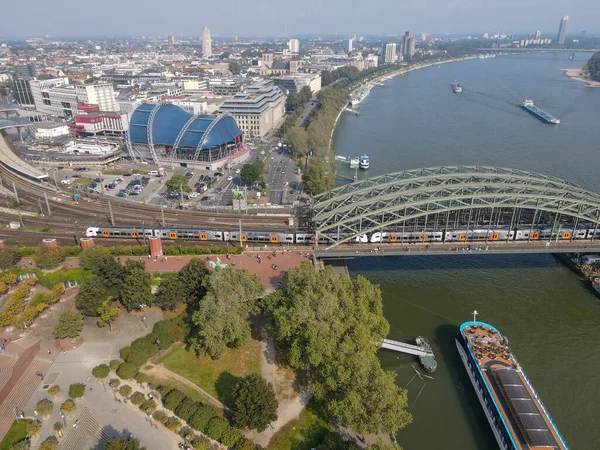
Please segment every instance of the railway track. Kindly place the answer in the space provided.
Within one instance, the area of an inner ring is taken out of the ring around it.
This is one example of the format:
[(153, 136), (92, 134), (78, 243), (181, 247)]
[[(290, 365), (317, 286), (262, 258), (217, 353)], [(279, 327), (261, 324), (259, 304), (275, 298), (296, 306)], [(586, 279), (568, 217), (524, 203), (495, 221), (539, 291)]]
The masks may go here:
[[(74, 241), (75, 229), (80, 237), (85, 236), (86, 227), (110, 224), (111, 219), (110, 208), (116, 225), (139, 226), (143, 224), (147, 227), (162, 226), (162, 216), (160, 207), (129, 202), (106, 196), (83, 197), (76, 202), (68, 192), (50, 185), (33, 182), (18, 175), (4, 167), (0, 167), (0, 176), (3, 186), (12, 192), (14, 183), (21, 206), (21, 211), (31, 213), (23, 216), (24, 229), (0, 233), (3, 238), (10, 236), (20, 242), (20, 237), (28, 242), (39, 236), (47, 237), (50, 235), (60, 240)], [(289, 216), (261, 216), (195, 211), (164, 209), (164, 219), (166, 226), (191, 227), (209, 227), (217, 229), (238, 229), (240, 218), (245, 229), (265, 229), (295, 231), (287, 223)], [(16, 208), (14, 214), (0, 211), (0, 220), (7, 222), (20, 221)], [(16, 197), (4, 191), (1, 196), (10, 209)], [(46, 196), (50, 205), (51, 215), (47, 215)]]

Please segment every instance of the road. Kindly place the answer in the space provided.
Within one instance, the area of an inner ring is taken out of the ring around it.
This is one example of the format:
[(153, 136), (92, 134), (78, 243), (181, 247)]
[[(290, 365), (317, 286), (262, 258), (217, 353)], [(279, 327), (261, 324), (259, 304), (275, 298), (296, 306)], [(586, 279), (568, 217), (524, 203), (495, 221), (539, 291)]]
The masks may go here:
[(291, 150), (280, 150), (272, 154), (267, 167), (267, 173), (266, 178), (270, 193), (270, 203), (274, 205), (279, 205), (284, 204), (284, 193), (287, 201), (288, 193), (296, 187), (295, 184), (296, 176), (294, 172), (294, 163), (291, 154)]

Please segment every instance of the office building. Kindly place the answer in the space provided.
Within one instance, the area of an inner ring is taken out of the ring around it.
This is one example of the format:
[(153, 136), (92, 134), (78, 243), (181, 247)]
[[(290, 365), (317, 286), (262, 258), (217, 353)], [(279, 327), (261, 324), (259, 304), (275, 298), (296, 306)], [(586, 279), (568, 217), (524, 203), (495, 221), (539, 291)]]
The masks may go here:
[(558, 39), (558, 44), (562, 46), (565, 42), (566, 35), (567, 31), (569, 18), (568, 16), (564, 16), (561, 20), (560, 22), (557, 39)]
[(100, 111), (107, 111), (116, 112), (121, 110), (115, 94), (112, 83), (104, 82), (100, 82), (98, 83), (80, 85), (76, 86), (76, 90), (78, 101), (87, 104), (91, 104), (98, 105)]
[(263, 137), (278, 126), (284, 116), (286, 96), (283, 93), (280, 88), (272, 84), (268, 84), (261, 82), (248, 87), (230, 99), (226, 100), (220, 108), (220, 112), (231, 114), (235, 119), (239, 127), (246, 136)]
[(300, 49), (300, 41), (297, 39), (290, 39), (288, 42), (288, 48), (289, 52), (294, 53), (299, 53)]
[(405, 58), (412, 58), (415, 52), (415, 36), (413, 32), (406, 31), (403, 40), (403, 51), (402, 53)]
[(97, 105), (86, 105), (80, 102), (77, 106), (79, 114), (75, 115), (73, 123), (69, 123), (68, 126), (75, 137), (90, 135), (122, 135), (128, 130), (129, 118), (127, 113), (115, 112), (101, 112)]
[(384, 43), (382, 47), (381, 56), (381, 64), (393, 64), (396, 60), (396, 43)]
[(541, 39), (542, 32), (540, 31), (542, 30), (537, 30), (535, 34), (535, 39), (537, 40)]
[(169, 46), (173, 46), (175, 43), (175, 41), (174, 36), (170, 35), (168, 37), (168, 44)]
[(30, 63), (29, 64), (21, 65), (15, 65), (14, 68), (14, 73), (15, 77), (22, 78), (32, 78), (36, 77), (37, 74), (36, 69), (34, 64)]
[(38, 112), (69, 118), (73, 116), (77, 110), (77, 95), (76, 90), (68, 85), (68, 78), (63, 77), (45, 80), (30, 80), (29, 83), (35, 107)]
[(344, 41), (344, 51), (347, 53), (349, 53), (353, 51), (353, 39), (351, 38)]
[(203, 57), (208, 58), (212, 57), (212, 43), (210, 29), (207, 27), (203, 27), (201, 32), (202, 50), (202, 55)]
[(26, 106), (35, 106), (33, 96), (31, 90), (30, 83), (31, 79), (25, 78), (19, 78), (15, 77), (13, 81), (14, 95), (16, 103), (23, 107)]
[(297, 73), (272, 80), (276, 85), (290, 93), (297, 93), (301, 91), (304, 86), (309, 87), (313, 95), (321, 90), (321, 76), (316, 73)]

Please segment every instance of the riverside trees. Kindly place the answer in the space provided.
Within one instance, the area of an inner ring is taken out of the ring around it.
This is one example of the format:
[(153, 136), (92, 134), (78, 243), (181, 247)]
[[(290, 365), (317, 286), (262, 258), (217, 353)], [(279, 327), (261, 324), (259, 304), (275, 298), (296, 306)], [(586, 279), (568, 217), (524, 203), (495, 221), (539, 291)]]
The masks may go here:
[(264, 299), (263, 308), (270, 323), (269, 332), (287, 351), (287, 360), (292, 368), (307, 371), (311, 381), (310, 388), (316, 399), (336, 417), (342, 425), (350, 427), (360, 433), (394, 433), (412, 421), (411, 416), (406, 410), (407, 402), (406, 392), (394, 384), (395, 375), (382, 369), (376, 356), (377, 347), (375, 343), (380, 341), (388, 334), (389, 326), (384, 317), (380, 289), (361, 276), (354, 280), (344, 277), (338, 277), (330, 267), (317, 272), (309, 263), (303, 262), (300, 266), (292, 269), (285, 275), (283, 287)]

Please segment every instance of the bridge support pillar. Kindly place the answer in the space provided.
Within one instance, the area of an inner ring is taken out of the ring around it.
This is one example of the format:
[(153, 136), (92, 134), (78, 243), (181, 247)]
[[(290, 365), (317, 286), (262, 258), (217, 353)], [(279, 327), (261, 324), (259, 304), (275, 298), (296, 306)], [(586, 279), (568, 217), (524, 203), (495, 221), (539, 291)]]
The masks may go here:
[(150, 254), (152, 258), (156, 258), (164, 256), (163, 255), (162, 239), (160, 237), (152, 236), (154, 237), (149, 237), (149, 242)]

